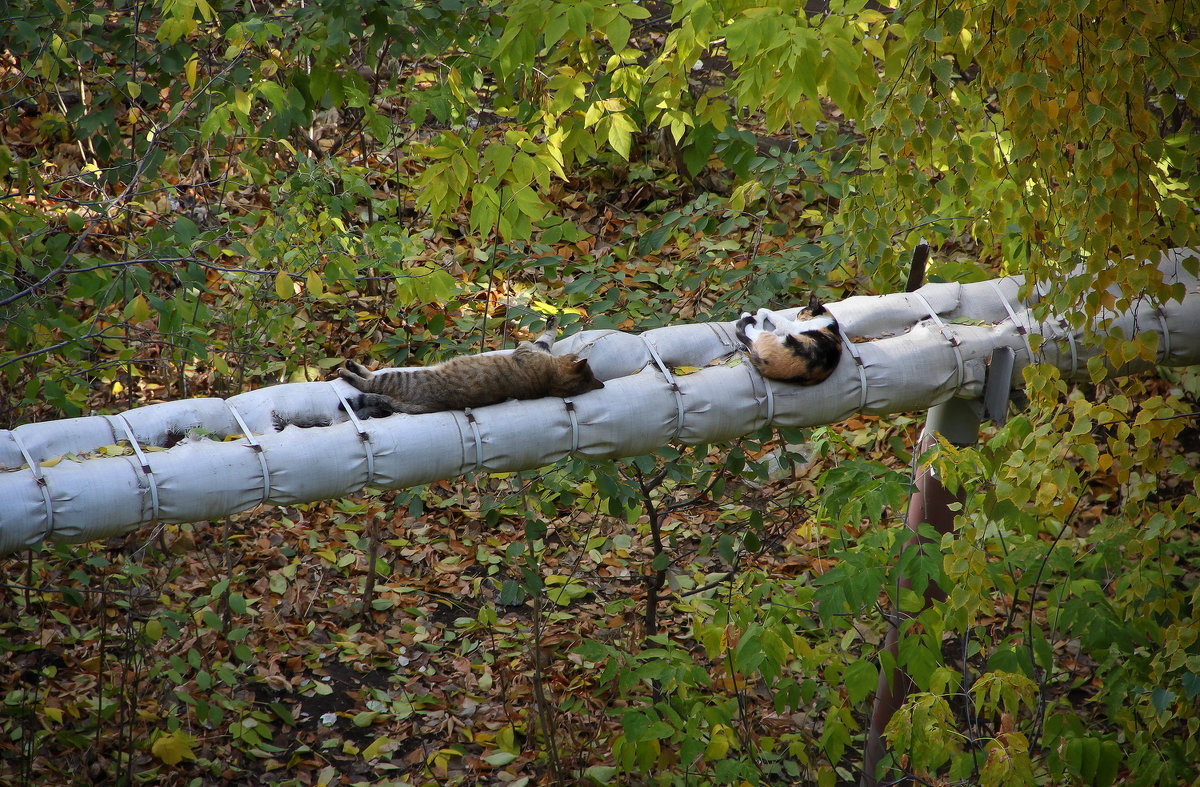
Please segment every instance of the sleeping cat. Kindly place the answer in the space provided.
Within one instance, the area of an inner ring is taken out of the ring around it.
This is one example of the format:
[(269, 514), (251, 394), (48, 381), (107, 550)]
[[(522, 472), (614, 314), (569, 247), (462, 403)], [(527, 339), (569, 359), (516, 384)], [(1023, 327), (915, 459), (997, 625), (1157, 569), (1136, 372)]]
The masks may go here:
[(749, 351), (750, 361), (763, 377), (803, 385), (814, 385), (828, 378), (837, 366), (841, 356), (841, 343), (837, 321), (813, 294), (807, 307), (798, 313), (794, 321), (762, 308), (755, 314), (743, 313), (736, 325), (736, 335)]
[(603, 383), (596, 379), (586, 360), (573, 354), (555, 356), (550, 353), (557, 333), (557, 318), (549, 317), (545, 332), (534, 342), (523, 342), (510, 354), (489, 354), (457, 357), (433, 366), (410, 370), (375, 373), (349, 358), (338, 375), (363, 393), (348, 401), (359, 418), (381, 417), (395, 413), (418, 414), (486, 406), (510, 399), (531, 399), (549, 396), (572, 396), (603, 388)]

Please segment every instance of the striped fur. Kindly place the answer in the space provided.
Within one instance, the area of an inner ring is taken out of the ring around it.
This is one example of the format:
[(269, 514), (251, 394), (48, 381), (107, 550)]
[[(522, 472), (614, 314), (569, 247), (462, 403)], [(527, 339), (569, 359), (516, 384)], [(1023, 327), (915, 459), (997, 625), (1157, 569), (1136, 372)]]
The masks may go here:
[(841, 356), (841, 343), (837, 321), (813, 295), (808, 307), (797, 314), (796, 320), (790, 320), (766, 309), (761, 309), (755, 314), (743, 313), (736, 326), (737, 337), (747, 348), (751, 363), (763, 376), (771, 379), (803, 385), (814, 385), (828, 378), (836, 368)]
[(595, 378), (586, 360), (573, 354), (554, 356), (550, 352), (557, 334), (557, 320), (549, 317), (546, 330), (535, 342), (524, 342), (509, 354), (489, 354), (457, 357), (433, 366), (409, 370), (374, 373), (349, 358), (338, 375), (363, 393), (348, 402), (360, 418), (382, 417), (394, 413), (417, 414), (486, 406), (510, 399), (531, 399), (549, 396), (572, 396), (603, 388), (603, 383)]

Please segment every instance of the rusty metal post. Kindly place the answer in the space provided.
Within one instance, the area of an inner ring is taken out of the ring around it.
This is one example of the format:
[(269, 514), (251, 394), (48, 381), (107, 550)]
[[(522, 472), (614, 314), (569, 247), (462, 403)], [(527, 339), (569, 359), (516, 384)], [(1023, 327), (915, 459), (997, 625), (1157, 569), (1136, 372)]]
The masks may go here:
[[(883, 731), (894, 713), (902, 706), (911, 688), (911, 680), (898, 664), (890, 670), (883, 669), (881, 664), (880, 676), (869, 728), (865, 754), (862, 787), (875, 787), (881, 783), (876, 773), (887, 751), (883, 741)], [(950, 503), (962, 502), (962, 498), (950, 493), (931, 470), (927, 468), (916, 471), (906, 522), (912, 534), (903, 549), (920, 548), (924, 540), (918, 535), (920, 523), (930, 523), (941, 535), (952, 531), (955, 512), (950, 509)], [(914, 452), (914, 459), (934, 444), (934, 435), (939, 434), (955, 445), (965, 446), (977, 443), (981, 415), (979, 403), (956, 398), (928, 410), (926, 426)], [(902, 613), (893, 610), (883, 647), (891, 656), (894, 665), (898, 657)], [(931, 583), (925, 590), (925, 606), (945, 598), (944, 590)], [(912, 585), (907, 577), (900, 576), (899, 588), (908, 588)], [(896, 783), (893, 777), (885, 780), (888, 784)]]

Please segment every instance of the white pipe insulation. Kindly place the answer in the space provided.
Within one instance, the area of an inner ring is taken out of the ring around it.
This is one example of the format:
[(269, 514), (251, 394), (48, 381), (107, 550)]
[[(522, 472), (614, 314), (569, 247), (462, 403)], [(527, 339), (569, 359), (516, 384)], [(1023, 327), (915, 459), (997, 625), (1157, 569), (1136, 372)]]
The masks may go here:
[[(1167, 280), (1185, 286), (1183, 300), (1155, 304), (1144, 298), (1081, 335), (1059, 319), (1039, 323), (1018, 296), (1021, 279), (1006, 278), (968, 284), (930, 284), (912, 293), (852, 298), (826, 306), (838, 319), (844, 334), (844, 358), (831, 378), (813, 388), (766, 381), (743, 359), (731, 323), (686, 324), (630, 334), (613, 331), (586, 331), (557, 341), (554, 351), (584, 354), (606, 388), (566, 400), (558, 398), (507, 402), (474, 410), (357, 420), (337, 408), (354, 390), (341, 380), (276, 385), (228, 398), (201, 398), (155, 404), (123, 412), (24, 425), (0, 432), (0, 555), (36, 546), (43, 540), (73, 542), (104, 538), (150, 521), (181, 522), (215, 519), (262, 504), (292, 504), (348, 495), (364, 487), (403, 488), (477, 471), (512, 471), (548, 465), (572, 454), (601, 458), (641, 455), (673, 441), (689, 444), (719, 442), (771, 426), (799, 427), (833, 423), (855, 412), (882, 414), (925, 409), (953, 397), (980, 398), (989, 359), (996, 348), (1009, 347), (1017, 354), (1011, 385), (1020, 386), (1020, 369), (1031, 361), (1028, 335), (1041, 334), (1044, 343), (1034, 360), (1053, 364), (1069, 376), (1082, 377), (1099, 347), (1088, 333), (1122, 330), (1128, 339), (1145, 332), (1158, 333), (1160, 365), (1179, 366), (1200, 363), (1200, 290), (1195, 273), (1200, 256), (1194, 249), (1164, 252), (1159, 266)], [(274, 429), (276, 417), (298, 421), (330, 421), (327, 427)]]

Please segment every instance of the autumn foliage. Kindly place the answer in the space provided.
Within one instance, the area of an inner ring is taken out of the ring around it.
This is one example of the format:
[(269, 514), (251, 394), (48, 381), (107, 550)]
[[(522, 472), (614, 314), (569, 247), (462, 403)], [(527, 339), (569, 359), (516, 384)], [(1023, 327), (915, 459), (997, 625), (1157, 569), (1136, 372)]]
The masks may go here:
[[(0, 50), (0, 171), (0, 427), (326, 376), (348, 354), (412, 365), (527, 338), (545, 311), (562, 310), (564, 326), (642, 330), (679, 321), (733, 318), (744, 307), (797, 305), (813, 289), (826, 299), (900, 289), (908, 252), (922, 236), (935, 248), (929, 277), (946, 282), (1023, 272), (1042, 285), (1043, 306), (1106, 338), (1111, 359), (1152, 358), (1158, 347), (1104, 331), (1104, 313), (1138, 295), (1180, 297), (1146, 261), (1165, 248), (1198, 244), (1200, 82), (1195, 8), (1175, 2), (842, 2), (443, 0), (438, 2), (173, 0), (74, 4), (11, 0)], [(912, 455), (921, 414), (660, 451), (612, 463), (574, 459), (537, 472), (487, 476), (182, 525), (156, 524), (102, 544), (59, 545), (7, 558), (0, 600), (1, 782), (19, 784), (847, 784), (858, 780), (887, 621), (899, 613), (907, 635), (898, 657), (915, 690), (889, 727), (885, 776), (942, 784), (1176, 784), (1196, 779), (1200, 685), (1197, 374), (1191, 369), (1110, 382), (1099, 364), (1083, 386), (1039, 366), (1026, 372), (1028, 400), (1002, 428), (987, 424), (978, 446)], [(965, 497), (953, 534), (907, 551), (902, 521), (914, 465), (929, 464)], [(948, 597), (924, 608), (929, 582)]]

